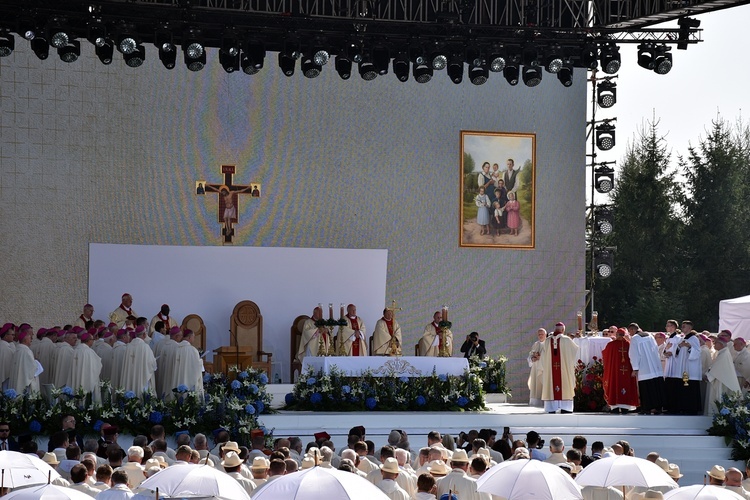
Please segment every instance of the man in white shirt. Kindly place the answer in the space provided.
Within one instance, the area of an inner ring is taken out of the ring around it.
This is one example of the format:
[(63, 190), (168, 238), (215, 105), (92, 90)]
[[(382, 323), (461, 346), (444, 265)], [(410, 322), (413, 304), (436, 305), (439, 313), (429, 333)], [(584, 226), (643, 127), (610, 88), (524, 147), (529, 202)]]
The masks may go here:
[(460, 449), (455, 451), (451, 459), (451, 464), (452, 470), (443, 478), (436, 482), (437, 488), (437, 492), (436, 496), (439, 497), (450, 492), (454, 493), (462, 500), (490, 500), (490, 495), (486, 493), (479, 493), (477, 490), (476, 480), (467, 475), (469, 460), (465, 450)]
[(97, 494), (96, 499), (99, 500), (129, 500), (135, 496), (133, 492), (128, 487), (128, 474), (124, 471), (114, 471), (111, 479), (112, 487)]
[(144, 469), (141, 464), (144, 457), (144, 449), (139, 446), (131, 446), (127, 451), (128, 462), (114, 470), (117, 471), (125, 471), (128, 475), (128, 487), (133, 490), (139, 487), (142, 482), (146, 479)]
[(380, 465), (382, 480), (375, 485), (391, 500), (410, 500), (410, 497), (408, 493), (397, 484), (396, 479), (400, 473), (397, 460), (394, 458), (387, 458), (384, 464)]
[(71, 484), (69, 488), (75, 489), (92, 497), (96, 497), (100, 493), (100, 489), (95, 489), (86, 482), (88, 476), (86, 467), (82, 464), (76, 464), (70, 471)]

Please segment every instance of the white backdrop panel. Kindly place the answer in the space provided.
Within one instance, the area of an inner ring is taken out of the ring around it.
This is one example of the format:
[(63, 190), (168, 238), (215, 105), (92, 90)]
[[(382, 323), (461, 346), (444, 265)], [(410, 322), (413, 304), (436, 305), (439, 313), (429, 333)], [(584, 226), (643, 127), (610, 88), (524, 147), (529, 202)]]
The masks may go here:
[(322, 303), (326, 317), (328, 303), (334, 303), (334, 316), (338, 317), (340, 304), (354, 303), (367, 328), (369, 337), (377, 319), (381, 317), (385, 302), (388, 251), (380, 249), (350, 249), (182, 246), (103, 244), (89, 244), (89, 301), (95, 308), (95, 317), (107, 320), (108, 314), (119, 305), (123, 292), (133, 295), (133, 310), (150, 320), (164, 303), (169, 304), (174, 317), (179, 321), (189, 314), (198, 314), (204, 319), (207, 331), (207, 352), (229, 343), (229, 323), (233, 307), (242, 300), (253, 300), (260, 307), (264, 323), (264, 350), (272, 352), (274, 362), (281, 362), (281, 378), (288, 380), (290, 349), (290, 328), (295, 316), (309, 314), (318, 303)]

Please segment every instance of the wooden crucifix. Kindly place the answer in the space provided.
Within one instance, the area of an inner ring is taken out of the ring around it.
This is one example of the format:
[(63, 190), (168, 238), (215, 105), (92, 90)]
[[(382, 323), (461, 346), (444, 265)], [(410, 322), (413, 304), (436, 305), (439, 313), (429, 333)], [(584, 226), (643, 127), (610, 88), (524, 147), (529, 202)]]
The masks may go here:
[(206, 193), (218, 193), (218, 203), (217, 220), (222, 226), (223, 245), (233, 245), (232, 239), (234, 235), (234, 229), (233, 225), (238, 223), (238, 216), (239, 194), (248, 194), (254, 198), (259, 198), (261, 194), (261, 187), (260, 183), (252, 183), (249, 185), (237, 185), (233, 184), (233, 176), (236, 171), (236, 165), (221, 165), (221, 171), (224, 176), (224, 180), (223, 184), (213, 184), (200, 180), (196, 181), (196, 194), (203, 195)]

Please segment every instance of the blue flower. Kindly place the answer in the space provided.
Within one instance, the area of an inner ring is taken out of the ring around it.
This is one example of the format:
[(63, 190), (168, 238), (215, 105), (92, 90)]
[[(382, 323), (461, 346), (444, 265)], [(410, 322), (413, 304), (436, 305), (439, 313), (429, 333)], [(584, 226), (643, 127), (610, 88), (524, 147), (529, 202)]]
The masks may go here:
[(241, 382), (238, 380), (233, 380), (231, 384), (231, 388), (234, 390), (239, 390), (242, 386)]
[(369, 410), (373, 410), (376, 406), (377, 405), (377, 401), (374, 397), (370, 397), (365, 400), (365, 405)]
[(187, 392), (188, 391), (188, 387), (185, 385), (183, 384), (181, 384), (177, 386), (177, 391), (181, 393)]
[(61, 393), (64, 395), (69, 396), (73, 396), (74, 394), (74, 392), (71, 387), (65, 386), (61, 389)]
[(241, 380), (246, 380), (244, 379), (248, 378), (248, 373), (245, 371), (241, 371), (240, 373), (239, 371), (237, 378)]
[(322, 402), (323, 398), (321, 393), (318, 392), (314, 392), (310, 397), (310, 399), (311, 403), (316, 404)]
[(489, 387), (490, 391), (496, 391), (498, 387), (496, 383), (492, 383), (488, 385), (490, 386)]
[(134, 399), (136, 396), (134, 392), (135, 391), (127, 391), (124, 393), (124, 397), (127, 399)]
[(487, 363), (485, 362), (479, 362), (478, 365), (480, 368), (485, 368), (487, 367)]
[(309, 377), (306, 382), (308, 386), (312, 386), (318, 381), (313, 377)]
[(463, 407), (467, 405), (469, 401), (466, 397), (462, 396), (460, 396), (457, 400), (457, 402), (458, 406)]
[(265, 408), (265, 404), (261, 400), (257, 400), (259, 401), (256, 401), (255, 405), (259, 414), (263, 412)]
[(447, 375), (445, 374), (439, 374), (438, 377), (439, 381), (444, 382), (448, 381), (447, 380)]
[(257, 394), (259, 391), (258, 385), (250, 383), (252, 384), (249, 384), (248, 388), (251, 394)]
[(245, 409), (246, 413), (251, 414), (251, 415), (256, 413), (256, 411), (255, 407), (251, 404), (247, 404), (245, 407)]
[(726, 415), (730, 414), (730, 410), (728, 408), (724, 407), (722, 409), (721, 407), (720, 414), (722, 415)]
[(341, 389), (344, 394), (350, 394), (351, 392), (351, 387), (348, 385), (343, 385)]
[(29, 425), (29, 430), (33, 433), (37, 433), (41, 431), (42, 427), (40, 423), (36, 420), (32, 420)]
[(265, 373), (261, 373), (259, 379), (260, 383), (263, 385), (264, 385), (268, 384), (269, 380), (267, 375)]
[(204, 373), (203, 380), (204, 384), (206, 384), (210, 382), (211, 380), (211, 374), (207, 373), (205, 375)]
[(100, 420), (98, 420), (94, 423), (93, 428), (93, 430), (99, 433), (104, 423)]
[(292, 393), (287, 393), (285, 396), (285, 403), (288, 405), (290, 405), (294, 403), (295, 399), (294, 394)]
[(418, 406), (423, 406), (426, 404), (426, 400), (424, 396), (420, 395), (418, 395), (415, 401)]
[(260, 427), (259, 425), (259, 430), (262, 430), (264, 435), (265, 436), (269, 435), (269, 433), (266, 427), (261, 425)]
[(10, 388), (12, 389), (6, 389), (4, 392), (4, 396), (7, 398), (11, 399), (15, 399), (16, 398), (18, 394), (17, 393), (14, 389)]
[(409, 383), (409, 377), (405, 376), (406, 375), (400, 377), (400, 381), (403, 383)]
[(152, 411), (149, 417), (149, 421), (154, 424), (158, 424), (162, 422), (163, 418), (163, 417), (162, 413), (158, 411), (154, 411), (153, 413)]

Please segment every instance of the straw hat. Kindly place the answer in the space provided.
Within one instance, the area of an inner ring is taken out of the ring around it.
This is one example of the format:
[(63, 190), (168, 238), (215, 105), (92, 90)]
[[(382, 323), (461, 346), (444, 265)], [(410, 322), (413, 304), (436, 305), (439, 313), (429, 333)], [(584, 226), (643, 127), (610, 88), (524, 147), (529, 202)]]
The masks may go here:
[(311, 468), (315, 466), (315, 460), (312, 456), (308, 455), (305, 455), (305, 456), (301, 462), (301, 469), (307, 469)]
[(668, 473), (669, 471), (669, 464), (668, 460), (662, 457), (660, 457), (656, 459), (655, 463), (666, 472)]
[(251, 470), (265, 470), (269, 469), (270, 464), (269, 464), (267, 459), (264, 457), (255, 457), (252, 463)]
[[(726, 477), (725, 473), (725, 469), (721, 466), (715, 464), (711, 469), (711, 470), (706, 472), (707, 475), (713, 478), (721, 481), (725, 481)], [(677, 472), (679, 475), (679, 468), (675, 465), (677, 468)], [(671, 469), (674, 464), (670, 464), (670, 469)]]
[(436, 460), (431, 462), (430, 462), (427, 468), (428, 472), (435, 477), (439, 477), (446, 476), (450, 471), (442, 460)]
[(222, 450), (226, 453), (228, 451), (233, 451), (239, 454), (240, 450), (237, 442), (228, 441), (222, 446)]
[(469, 460), (466, 451), (462, 449), (455, 450), (451, 458), (451, 463), (469, 463)]
[(59, 465), (60, 462), (58, 461), (56, 456), (54, 453), (48, 452), (43, 454), (42, 460), (46, 463), (51, 466), (54, 466)]
[(239, 456), (238, 454), (233, 451), (230, 451), (225, 453), (224, 460), (220, 463), (224, 467), (236, 467), (242, 464), (243, 460)]
[(400, 474), (400, 471), (397, 459), (390, 456), (380, 467), (381, 471), (388, 473)]
[(676, 480), (684, 476), (680, 473), (680, 469), (678, 465), (674, 464), (669, 464), (669, 468), (667, 472), (668, 474), (671, 478)]

